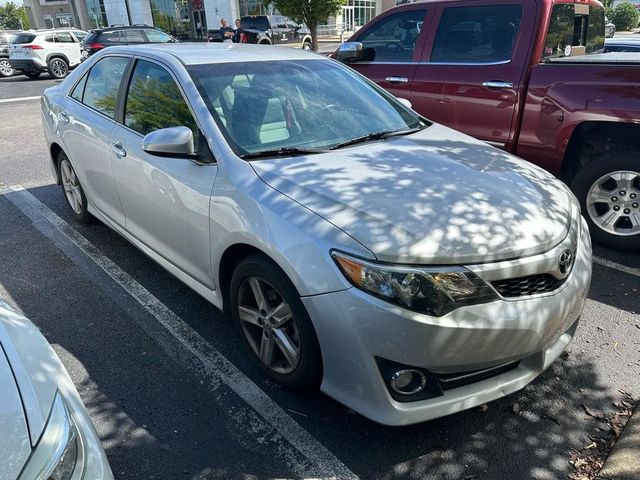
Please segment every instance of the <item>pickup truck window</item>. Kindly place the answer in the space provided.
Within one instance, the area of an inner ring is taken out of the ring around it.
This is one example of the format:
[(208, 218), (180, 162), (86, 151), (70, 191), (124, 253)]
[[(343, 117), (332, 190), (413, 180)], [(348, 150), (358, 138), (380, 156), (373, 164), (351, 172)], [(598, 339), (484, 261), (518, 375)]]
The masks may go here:
[(373, 62), (411, 62), (417, 41), (421, 31), (426, 13), (424, 9), (406, 11), (391, 15), (376, 23), (367, 31), (359, 37), (358, 41), (362, 43), (363, 47), (373, 52)]
[(481, 64), (511, 61), (514, 43), (518, 32), (522, 15), (522, 7), (517, 5), (487, 5), (475, 7), (456, 7), (446, 8), (442, 15), (435, 40), (431, 57), (431, 62), (440, 63), (474, 63)]
[(265, 31), (270, 29), (270, 23), (266, 16), (249, 16), (241, 18), (241, 28), (248, 30), (254, 30)]
[(546, 38), (543, 56), (544, 60), (602, 52), (604, 48), (604, 35), (605, 31), (604, 8), (597, 6), (566, 4), (557, 4), (553, 8), (549, 27)]

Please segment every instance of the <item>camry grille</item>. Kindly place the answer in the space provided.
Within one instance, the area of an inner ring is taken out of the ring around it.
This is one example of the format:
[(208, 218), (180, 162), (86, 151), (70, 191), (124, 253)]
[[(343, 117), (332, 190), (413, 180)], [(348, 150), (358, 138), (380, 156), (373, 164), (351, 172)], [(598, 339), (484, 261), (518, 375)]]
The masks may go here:
[(501, 296), (505, 298), (514, 298), (547, 293), (552, 292), (560, 288), (566, 279), (559, 279), (547, 273), (542, 274), (538, 274), (522, 277), (509, 279), (499, 280), (492, 282), (492, 286), (496, 289)]

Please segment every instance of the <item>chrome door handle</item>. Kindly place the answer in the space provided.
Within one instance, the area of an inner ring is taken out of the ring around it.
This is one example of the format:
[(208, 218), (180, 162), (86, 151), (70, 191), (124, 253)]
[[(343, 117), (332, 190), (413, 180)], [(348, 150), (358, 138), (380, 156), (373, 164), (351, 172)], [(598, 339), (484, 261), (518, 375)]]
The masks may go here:
[(489, 88), (494, 88), (498, 89), (507, 88), (513, 88), (513, 85), (514, 86), (512, 82), (496, 81), (487, 81), (482, 83), (482, 86)]
[(408, 79), (406, 77), (394, 76), (390, 76), (385, 78), (385, 81), (387, 81), (391, 83), (408, 83)]
[(126, 157), (127, 153), (125, 149), (123, 147), (121, 142), (117, 142), (112, 144), (112, 150), (116, 155), (119, 158)]
[(70, 122), (70, 118), (66, 112), (62, 111), (61, 111), (58, 116), (60, 120), (67, 124)]

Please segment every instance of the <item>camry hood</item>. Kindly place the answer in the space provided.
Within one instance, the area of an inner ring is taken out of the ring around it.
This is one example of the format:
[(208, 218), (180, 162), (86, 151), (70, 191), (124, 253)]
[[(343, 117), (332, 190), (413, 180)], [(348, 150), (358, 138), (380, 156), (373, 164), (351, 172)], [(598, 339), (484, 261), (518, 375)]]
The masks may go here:
[(542, 169), (444, 126), (435, 124), (415, 134), (314, 155), (256, 161), (252, 161), (253, 168), (264, 182), (339, 227), (374, 253), (379, 260), (406, 263), (435, 264), (454, 264), (496, 261), (544, 252), (558, 244), (567, 234), (572, 213), (572, 196), (564, 185)]
[(11, 367), (1, 345), (0, 346), (0, 453), (0, 478), (14, 479), (18, 477), (31, 452), (31, 447), (28, 429), (19, 391), (15, 382)]

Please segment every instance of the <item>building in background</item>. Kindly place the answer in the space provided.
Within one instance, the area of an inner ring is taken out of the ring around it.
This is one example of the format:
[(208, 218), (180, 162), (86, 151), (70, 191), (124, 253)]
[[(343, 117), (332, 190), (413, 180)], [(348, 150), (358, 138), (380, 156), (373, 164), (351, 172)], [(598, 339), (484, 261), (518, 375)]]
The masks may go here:
[[(244, 15), (257, 15), (269, 13), (261, 0), (23, 0), (31, 24), (38, 28), (51, 28), (72, 27), (87, 30), (114, 25), (125, 25), (144, 24), (154, 26), (183, 40), (202, 40), (207, 38), (207, 29), (219, 28), (221, 18), (226, 18), (232, 25), (234, 19)], [(339, 34), (343, 30), (354, 30), (371, 20), (374, 16), (404, 0), (349, 0), (342, 9), (342, 13), (331, 20), (327, 28)]]

